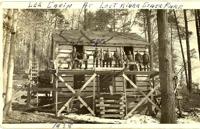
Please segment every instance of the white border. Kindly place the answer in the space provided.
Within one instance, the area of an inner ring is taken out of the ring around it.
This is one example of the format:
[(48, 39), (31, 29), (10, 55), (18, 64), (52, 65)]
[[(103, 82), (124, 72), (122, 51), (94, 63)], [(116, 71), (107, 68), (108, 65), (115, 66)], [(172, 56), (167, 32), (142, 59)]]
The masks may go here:
[[(193, 129), (200, 129), (200, 124), (151, 124), (61, 124), (53, 124), (55, 123), (49, 124), (38, 124), (32, 123), (30, 124), (1, 124), (1, 127), (4, 128), (16, 129), (21, 128), (25, 129), (32, 128), (81, 128), (88, 128), (92, 129), (107, 128), (116, 128), (120, 129), (127, 128), (136, 128), (155, 129), (153, 128), (161, 129), (178, 128), (178, 129), (182, 128), (184, 129), (188, 128)], [(14, 1), (9, 0), (2, 2), (1, 0), (0, 3), (0, 19), (3, 19), (2, 18), (2, 8), (14, 8), (27, 9), (30, 1), (33, 1), (31, 0), (16, 0)], [(169, 1), (173, 3), (183, 5), (182, 9), (200, 9), (200, 0), (188, 0), (183, 2), (182, 0), (176, 0), (176, 2), (172, 2), (172, 0), (167, 0), (169, 3)], [(39, 8), (42, 9), (46, 9), (49, 2), (49, 0), (42, 0), (42, 4), (43, 3), (41, 7), (34, 7), (30, 9), (35, 9)], [(74, 6), (69, 9), (81, 8), (85, 2), (81, 1), (83, 2), (71, 2), (69, 3), (73, 3)], [(95, 1), (93, 0), (89, 0), (93, 2), (89, 2), (89, 3), (96, 4), (89, 9), (95, 8), (96, 10), (100, 3), (102, 2), (94, 2)], [(2, 59), (3, 55), (2, 50), (2, 46), (3, 44), (1, 40), (0, 49), (0, 59)], [(163, 2), (159, 2), (162, 0), (154, 0), (155, 1), (151, 3), (159, 4), (160, 3), (165, 3), (164, 0), (161, 1)], [(0, 74), (1, 72), (0, 81), (0, 86), (2, 86), (2, 68), (0, 68)], [(2, 20), (0, 22), (1, 31), (0, 32), (0, 39), (2, 39)], [(0, 114), (0, 123), (2, 123), (3, 118), (2, 111)], [(143, 3), (147, 0), (134, 1), (132, 0), (132, 2)], [(3, 111), (3, 106), (1, 103), (0, 108), (0, 110)], [(0, 97), (0, 103), (4, 102), (3, 101), (2, 97)], [(0, 90), (0, 94), (2, 94), (2, 87)], [(111, 4), (113, 3), (117, 3), (112, 1), (113, 2), (107, 2)], [(67, 0), (66, 1), (58, 2), (59, 3), (67, 2)], [(63, 9), (62, 7), (60, 8), (56, 8), (59, 9)], [(112, 0), (108, 0), (106, 1), (110, 1)], [(148, 0), (150, 2), (152, 0)], [(135, 8), (135, 9), (139, 9), (138, 8)], [(143, 8), (139, 8), (140, 9), (142, 9)], [(51, 0), (54, 1), (56, 0)]]

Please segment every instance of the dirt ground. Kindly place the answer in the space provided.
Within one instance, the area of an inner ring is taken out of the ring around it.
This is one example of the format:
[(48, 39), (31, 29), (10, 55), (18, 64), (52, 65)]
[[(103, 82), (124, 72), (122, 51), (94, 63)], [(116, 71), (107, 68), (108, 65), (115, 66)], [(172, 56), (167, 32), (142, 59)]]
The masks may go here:
[[(26, 101), (27, 100), (20, 96), (26, 96), (26, 88), (23, 86), (28, 83), (28, 79), (22, 79), (18, 78), (14, 81), (13, 98), (14, 96), (13, 103), (13, 110), (11, 114), (9, 116), (5, 117), (3, 123), (134, 123), (138, 124), (149, 123), (159, 123), (159, 118), (153, 118), (149, 116), (141, 115), (137, 114), (127, 120), (120, 120), (114, 119), (116, 120), (108, 119), (103, 119), (96, 117), (95, 117), (88, 115), (82, 115), (70, 114), (60, 117), (56, 117), (54, 113), (52, 112), (41, 112), (34, 110), (27, 110)], [(182, 104), (182, 118), (178, 118), (178, 123), (200, 123), (200, 104), (199, 99), (200, 101), (200, 95), (198, 94), (191, 94), (188, 98), (188, 96), (184, 98), (181, 104)]]

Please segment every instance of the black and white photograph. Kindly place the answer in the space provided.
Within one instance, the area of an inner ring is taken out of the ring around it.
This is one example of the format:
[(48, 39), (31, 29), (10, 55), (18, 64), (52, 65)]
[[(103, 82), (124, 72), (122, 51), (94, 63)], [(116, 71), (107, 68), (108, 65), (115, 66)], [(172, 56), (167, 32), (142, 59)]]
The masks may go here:
[(42, 123), (59, 123), (82, 124), (121, 124), (200, 124), (200, 10), (196, 9), (184, 9), (180, 10), (166, 9), (91, 9), (84, 8), (76, 9), (9, 9), (3, 9), (3, 74), (3, 124)]

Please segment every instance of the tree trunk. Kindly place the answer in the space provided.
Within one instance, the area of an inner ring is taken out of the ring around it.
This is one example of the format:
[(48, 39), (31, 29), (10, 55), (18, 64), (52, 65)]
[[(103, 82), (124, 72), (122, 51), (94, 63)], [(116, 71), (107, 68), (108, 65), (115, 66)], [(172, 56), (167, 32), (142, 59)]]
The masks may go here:
[(161, 118), (160, 122), (163, 123), (176, 123), (175, 102), (175, 97), (173, 83), (172, 65), (171, 58), (171, 47), (168, 34), (169, 34), (168, 30), (168, 26), (167, 13), (165, 10), (158, 10), (157, 13), (158, 31), (159, 50), (159, 64), (160, 76), (161, 94)]
[(116, 30), (116, 9), (113, 9), (113, 32), (117, 31)]
[[(3, 73), (3, 51), (4, 47), (0, 47), (0, 73)], [(4, 101), (2, 96), (1, 95), (0, 100), (1, 105), (0, 110), (1, 110), (0, 115), (0, 123), (2, 123), (3, 119), (3, 111), (2, 113), (3, 109), (3, 107), (4, 103), (3, 105)], [(0, 86), (3, 86), (3, 76), (0, 76)], [(3, 19), (3, 10), (0, 10), (0, 19)], [(5, 45), (1, 42), (0, 41), (0, 46), (1, 46)], [(0, 28), (3, 28), (3, 24), (2, 25), (1, 23)], [(2, 36), (2, 35), (0, 35), (0, 39), (4, 38)], [(1, 89), (0, 94), (2, 95), (2, 91), (3, 92)]]
[(9, 58), (10, 50), (10, 41), (11, 35), (10, 31), (12, 22), (12, 14), (13, 12), (10, 8), (7, 13), (8, 20), (6, 24), (7, 28), (6, 30), (7, 32), (6, 31), (5, 44), (4, 48), (3, 61), (3, 91), (5, 94), (7, 85), (8, 67)]
[(197, 36), (198, 48), (199, 52), (198, 50), (199, 54), (199, 61), (200, 59), (200, 14), (199, 10), (195, 10), (195, 16), (196, 30)]
[(184, 66), (185, 76), (186, 80), (185, 80), (188, 87), (188, 80), (187, 67), (184, 54), (182, 43), (181, 34), (180, 36), (180, 31), (177, 19), (176, 14), (176, 13), (177, 12), (173, 11), (174, 12), (174, 16), (176, 21), (177, 32), (178, 32), (179, 41), (181, 49), (182, 57)]
[(147, 26), (146, 28), (147, 23), (145, 22), (147, 22), (145, 16), (145, 14), (143, 14), (143, 21), (144, 25), (143, 29), (145, 37), (145, 40), (148, 41), (147, 36), (147, 28), (146, 30)]
[(184, 16), (185, 26), (186, 40), (187, 53), (188, 63), (188, 89), (190, 93), (192, 90), (192, 73), (191, 62), (190, 51), (189, 36), (188, 26), (187, 17), (187, 13), (185, 9), (184, 12)]
[(151, 11), (150, 10), (146, 10), (147, 25), (148, 40), (149, 44), (150, 44), (149, 48), (150, 60), (150, 68), (152, 72), (153, 69), (153, 53), (152, 44), (152, 40), (151, 25)]
[[(29, 44), (28, 52), (29, 54), (28, 62), (30, 63), (28, 63), (29, 65), (28, 71), (29, 75), (29, 81), (31, 78), (31, 70), (32, 66), (33, 54), (33, 45), (32, 40)], [(31, 91), (30, 90), (32, 83), (31, 85), (31, 81), (29, 85), (28, 84), (27, 93), (27, 106), (30, 107), (31, 95)]]
[(13, 83), (13, 79), (14, 63), (14, 58), (15, 42), (15, 35), (16, 31), (17, 17), (17, 10), (14, 10), (13, 12), (12, 19), (13, 19), (11, 31), (10, 48), (9, 60), (8, 65), (8, 72), (7, 85), (5, 106), (4, 111), (5, 115), (11, 114), (10, 113), (12, 110), (12, 97)]

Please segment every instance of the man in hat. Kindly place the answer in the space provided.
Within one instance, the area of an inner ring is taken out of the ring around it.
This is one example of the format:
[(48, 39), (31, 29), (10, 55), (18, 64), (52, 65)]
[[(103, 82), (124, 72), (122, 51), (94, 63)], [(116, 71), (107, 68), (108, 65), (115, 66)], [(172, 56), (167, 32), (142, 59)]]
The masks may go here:
[(144, 51), (144, 53), (142, 57), (143, 61), (144, 71), (148, 71), (149, 66), (150, 58), (146, 51)]
[(113, 56), (115, 63), (115, 67), (120, 67), (120, 54), (117, 48), (116, 51), (115, 51)]
[(96, 64), (96, 67), (98, 67), (99, 61), (99, 52), (98, 48), (95, 48), (95, 50), (93, 54), (93, 66), (94, 68)]
[(142, 56), (139, 52), (138, 50), (135, 56), (135, 60), (137, 64), (138, 69), (137, 67), (138, 71), (140, 71), (142, 70), (142, 65), (141, 67), (142, 61)]
[(83, 63), (85, 64), (85, 68), (83, 69), (87, 69), (89, 56), (86, 52), (84, 52), (83, 57)]

